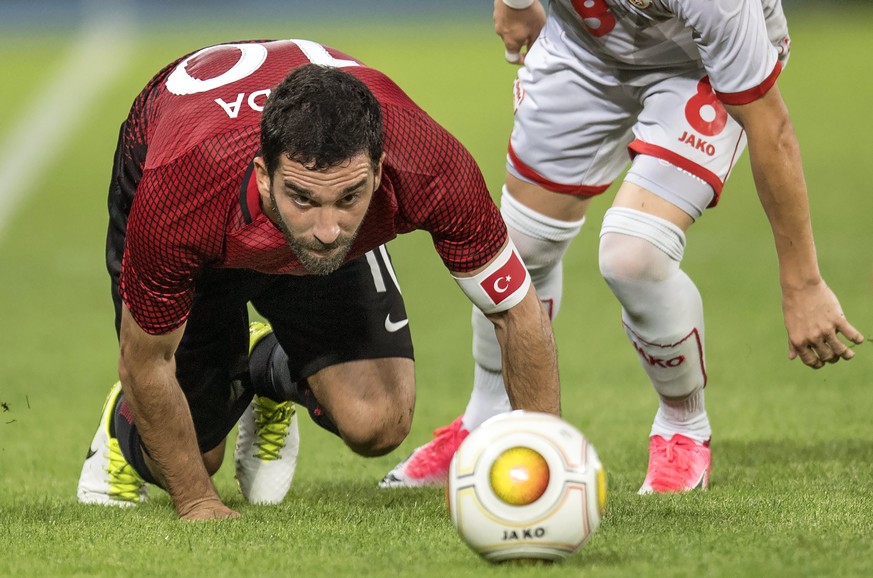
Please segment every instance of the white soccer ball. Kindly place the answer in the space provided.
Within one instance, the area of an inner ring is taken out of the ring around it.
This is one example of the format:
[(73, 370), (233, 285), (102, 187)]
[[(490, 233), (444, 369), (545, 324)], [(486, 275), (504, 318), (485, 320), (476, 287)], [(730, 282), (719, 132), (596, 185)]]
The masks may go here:
[(460, 536), (472, 550), (491, 562), (524, 559), (560, 561), (578, 552), (598, 527), (604, 513), (607, 493), (605, 472), (594, 448), (580, 431), (560, 418), (549, 414), (517, 410), (491, 418), (476, 429), (463, 441), (451, 462), (447, 488), (448, 505), (453, 522)]

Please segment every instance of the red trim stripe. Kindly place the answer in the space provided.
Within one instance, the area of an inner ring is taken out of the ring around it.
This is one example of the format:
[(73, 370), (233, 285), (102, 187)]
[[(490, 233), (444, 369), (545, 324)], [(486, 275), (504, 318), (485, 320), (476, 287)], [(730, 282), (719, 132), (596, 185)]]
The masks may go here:
[(714, 206), (717, 202), (723, 188), (724, 183), (715, 173), (666, 148), (644, 142), (636, 138), (628, 147), (632, 151), (632, 156), (635, 154), (645, 154), (657, 158), (662, 159), (694, 175), (708, 183), (713, 189), (715, 194), (710, 206)]
[(760, 98), (769, 91), (775, 83), (782, 70), (781, 64), (778, 60), (772, 71), (762, 83), (757, 86), (747, 90), (736, 93), (724, 93), (716, 91), (716, 95), (724, 104), (733, 105), (741, 105), (750, 103)]
[[(703, 387), (705, 388), (708, 382), (708, 377), (705, 366), (704, 351), (700, 334), (697, 328), (693, 328), (691, 332), (684, 337), (673, 343), (667, 344), (659, 344), (647, 341), (643, 339), (622, 320), (622, 326), (629, 332), (639, 341), (651, 347), (664, 348), (675, 348), (689, 339), (693, 337), (697, 352), (699, 356), (700, 366), (700, 371), (703, 381)], [(638, 354), (642, 355), (645, 353), (638, 348)], [(633, 345), (637, 348), (637, 343)]]
[(257, 182), (257, 169), (251, 171), (251, 176), (247, 185), (247, 192), (246, 197), (249, 213), (253, 221), (261, 212), (260, 203), (260, 195)]
[(734, 167), (738, 157), (741, 152), (741, 145), (744, 133), (741, 133), (736, 142), (734, 148), (729, 165), (725, 178), (730, 175)]
[(528, 166), (520, 160), (513, 150), (511, 144), (508, 146), (508, 154), (515, 169), (525, 178), (551, 191), (559, 193), (588, 197), (592, 197), (601, 194), (607, 190), (611, 184), (597, 185), (569, 185), (556, 183), (547, 179)]

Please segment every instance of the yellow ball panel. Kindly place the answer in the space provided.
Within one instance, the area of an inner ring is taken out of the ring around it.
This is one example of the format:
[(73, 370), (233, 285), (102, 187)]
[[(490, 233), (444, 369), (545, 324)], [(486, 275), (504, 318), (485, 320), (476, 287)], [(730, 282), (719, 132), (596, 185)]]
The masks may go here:
[(597, 486), (598, 506), (601, 516), (605, 514), (607, 497), (607, 481), (605, 469), (601, 467), (597, 472)]
[(490, 474), (491, 485), (496, 495), (505, 502), (511, 505), (519, 506), (531, 504), (541, 497), (548, 486), (550, 477), (549, 467), (544, 457), (534, 450), (526, 447), (514, 447), (503, 452), (493, 463)]

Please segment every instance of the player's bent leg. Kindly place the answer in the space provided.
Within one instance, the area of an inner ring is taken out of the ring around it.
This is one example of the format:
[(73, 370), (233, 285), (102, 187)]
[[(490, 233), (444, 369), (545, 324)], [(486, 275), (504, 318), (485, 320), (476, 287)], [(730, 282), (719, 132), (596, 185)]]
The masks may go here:
[[(557, 314), (561, 304), (563, 273), (562, 259), (572, 240), (580, 232), (589, 200), (559, 195), (508, 175), (501, 202), (501, 211), (510, 236), (517, 248), (530, 274), (538, 295), (552, 320)], [(472, 393), (464, 414), (448, 425), (435, 430), (431, 441), (417, 448), (387, 474), (379, 484), (381, 488), (430, 486), (445, 484), (452, 457), (467, 435), (487, 419), (511, 409), (503, 380), (501, 354), (492, 323), (477, 309), (473, 307), (472, 320), (473, 334), (474, 380)], [(513, 196), (511, 190), (520, 192), (528, 202), (536, 202), (539, 208), (549, 214), (532, 209)]]
[[(299, 448), (299, 435), (295, 405), (290, 401), (275, 401), (265, 395), (255, 395), (238, 422), (238, 433), (234, 451), (235, 475), (241, 491), (248, 502), (256, 504), (275, 504), (281, 502), (290, 490), (294, 476)], [(253, 322), (250, 326), (250, 354), (254, 362), (254, 349), (272, 336), (272, 330), (267, 323)], [(268, 367), (268, 359), (261, 361), (264, 370)]]
[(124, 457), (120, 448), (113, 423), (117, 403), (121, 394), (121, 385), (119, 381), (113, 385), (104, 404), (97, 431), (91, 443), (81, 471), (77, 489), (78, 502), (125, 507), (133, 506), (148, 499), (147, 487), (145, 482)]
[(252, 351), (250, 366), (252, 384), (259, 398), (291, 400), (307, 408), (312, 419), (316, 424), (342, 438), (354, 452), (367, 456), (382, 455), (396, 448), (408, 434), (415, 402), (414, 363), (411, 357), (383, 357), (348, 361), (327, 366), (302, 381), (292, 380), (289, 368), (289, 358), (274, 336), (268, 334)]
[(711, 460), (709, 446), (711, 430), (703, 401), (703, 391), (706, 381), (702, 301), (695, 285), (679, 267), (684, 251), (684, 231), (669, 221), (632, 208), (614, 207), (605, 215), (601, 234), (600, 261), (601, 273), (622, 305), (622, 320), (628, 337), (637, 352), (641, 363), (660, 397), (659, 409), (651, 432), (649, 469), (640, 493), (690, 490), (707, 487)]
[(215, 475), (219, 470), (224, 460), (226, 440), (223, 440), (213, 448), (201, 454), (202, 459), (207, 473), (211, 476)]
[(348, 447), (360, 455), (368, 457), (382, 456), (397, 448), (407, 436), (411, 427), (415, 401), (414, 361), (404, 357), (383, 358), (354, 360), (329, 366), (318, 371), (307, 380), (312, 394), (318, 401), (322, 409), (336, 426), (340, 436)]

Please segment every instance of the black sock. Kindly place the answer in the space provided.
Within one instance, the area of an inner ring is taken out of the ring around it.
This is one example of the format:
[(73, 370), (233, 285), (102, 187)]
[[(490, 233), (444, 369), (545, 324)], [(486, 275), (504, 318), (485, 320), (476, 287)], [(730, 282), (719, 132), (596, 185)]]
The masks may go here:
[(275, 334), (270, 334), (256, 345), (250, 356), (249, 370), (252, 383), (255, 392), (276, 401), (292, 401), (307, 408), (312, 419), (317, 425), (338, 436), (339, 432), (336, 426), (321, 407), (312, 391), (305, 382), (299, 383), (292, 380), (288, 363), (288, 356), (279, 344)]
[(110, 422), (110, 435), (117, 438), (122, 454), (127, 461), (145, 482), (158, 485), (146, 464), (143, 455), (146, 450), (136, 427), (133, 422), (133, 418), (123, 394), (120, 394), (116, 401)]
[(287, 379), (280, 378), (276, 379), (274, 375), (274, 353), (278, 348), (281, 352), (276, 335), (271, 333), (256, 344), (249, 357), (249, 373), (254, 391), (258, 395), (267, 397), (278, 402), (290, 400), (299, 403), (300, 401), (295, 385), (290, 378), (290, 373), (287, 369), (287, 363), (285, 371)]

